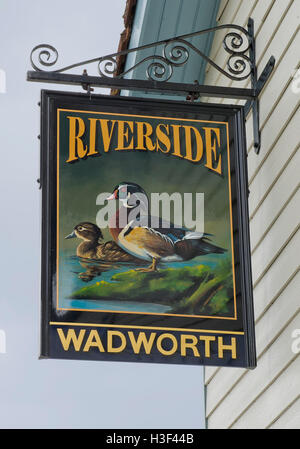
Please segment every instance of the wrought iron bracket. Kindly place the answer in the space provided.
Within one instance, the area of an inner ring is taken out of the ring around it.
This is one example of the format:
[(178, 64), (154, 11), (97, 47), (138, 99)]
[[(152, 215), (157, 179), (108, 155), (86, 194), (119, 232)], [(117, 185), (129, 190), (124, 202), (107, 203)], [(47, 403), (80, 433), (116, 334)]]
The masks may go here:
[[(52, 45), (42, 44), (33, 48), (30, 57), (31, 64), (34, 71), (27, 71), (27, 80), (36, 82), (75, 85), (82, 86), (89, 96), (94, 87), (160, 93), (185, 96), (188, 101), (197, 100), (201, 95), (207, 97), (229, 98), (235, 100), (247, 100), (244, 106), (245, 118), (252, 110), (253, 124), (254, 148), (257, 154), (260, 149), (259, 106), (259, 96), (275, 65), (275, 57), (271, 57), (259, 78), (257, 78), (254, 26), (253, 19), (249, 18), (247, 29), (238, 25), (226, 24), (184, 35), (129, 49), (116, 53), (83, 61), (53, 70), (58, 60), (58, 52)], [(188, 61), (190, 52), (194, 52), (222, 74), (233, 81), (241, 81), (250, 79), (250, 87), (243, 88), (237, 87), (201, 85), (197, 82), (193, 84), (173, 82), (172, 78), (177, 68), (184, 66)], [(230, 30), (223, 39), (223, 47), (228, 56), (225, 68), (218, 65), (187, 39), (226, 29)], [(136, 56), (143, 55), (131, 67), (120, 73), (118, 63), (119, 57), (136, 52)], [(86, 68), (82, 75), (78, 74), (64, 73), (78, 67), (86, 66), (91, 64), (97, 64), (99, 76), (88, 76)], [(136, 68), (145, 66), (146, 79), (132, 79), (128, 77)], [(147, 56), (149, 49), (153, 49), (153, 54)]]

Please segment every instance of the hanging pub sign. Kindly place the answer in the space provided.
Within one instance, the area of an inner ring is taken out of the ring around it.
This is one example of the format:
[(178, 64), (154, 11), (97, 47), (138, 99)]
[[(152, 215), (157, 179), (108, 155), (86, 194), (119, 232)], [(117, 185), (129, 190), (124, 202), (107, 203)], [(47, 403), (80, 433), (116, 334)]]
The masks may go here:
[(247, 196), (247, 175), (243, 108), (238, 106), (150, 100), (129, 97), (95, 96), (48, 91), (42, 91), (41, 168), (42, 202), (42, 333), (41, 356), (52, 358), (248, 367), (253, 368), (256, 364), (253, 314)]

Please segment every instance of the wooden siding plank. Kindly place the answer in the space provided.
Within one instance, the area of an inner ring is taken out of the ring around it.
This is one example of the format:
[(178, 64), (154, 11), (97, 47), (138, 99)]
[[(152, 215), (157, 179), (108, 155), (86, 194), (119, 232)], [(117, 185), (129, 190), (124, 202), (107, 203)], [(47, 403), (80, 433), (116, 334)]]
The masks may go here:
[[(300, 43), (299, 27), (298, 26), (287, 42), (286, 38), (281, 41), (285, 43), (284, 47), (278, 45), (275, 39), (271, 42), (270, 46), (264, 55), (263, 59), (258, 66), (258, 78), (269, 60), (269, 57), (274, 56), (276, 60), (276, 70), (273, 70), (260, 95), (261, 100), (260, 103), (260, 126), (263, 127), (270, 113), (276, 106), (278, 100), (292, 77), (296, 67), (298, 60), (299, 47)], [(238, 86), (238, 83), (233, 83), (231, 87), (242, 87), (249, 88), (251, 87), (250, 82), (248, 82), (242, 86)], [(243, 100), (236, 100), (234, 104), (244, 104)], [(252, 120), (249, 116), (246, 120)], [(286, 15), (287, 19), (289, 19), (289, 15)], [(252, 141), (248, 144), (251, 145)]]
[(276, 181), (282, 173), (286, 166), (297, 150), (299, 143), (299, 138), (298, 125), (300, 122), (300, 109), (298, 109), (289, 122), (286, 128), (263, 165), (261, 166), (259, 175), (254, 178), (251, 184), (249, 184), (250, 193), (249, 198), (249, 213), (250, 219), (252, 219), (265, 198), (270, 191)]
[(206, 366), (204, 369), (204, 381), (205, 385), (208, 385), (218, 368), (217, 368), (214, 366)]
[[(265, 37), (269, 36), (269, 41), (267, 45), (265, 39), (256, 39), (257, 64), (262, 66), (261, 69), (263, 68), (272, 54), (271, 52), (277, 51), (275, 58), (279, 54), (281, 54), (286, 42), (288, 42), (299, 24), (299, 14), (300, 0), (285, 0), (281, 1), (276, 1), (274, 5), (263, 24), (259, 34), (261, 34)], [(270, 50), (271, 45), (269, 45), (272, 40), (274, 49)], [(289, 27), (285, 26), (289, 23)]]
[[(255, 250), (252, 255), (252, 277), (254, 285), (260, 280), (275, 259), (280, 256), (280, 253), (286, 244), (299, 227), (300, 226), (299, 219), (299, 214), (294, 212), (300, 210), (300, 190), (298, 189), (294, 196), (293, 196), (266, 235), (260, 244)], [(299, 152), (299, 163), (300, 161), (300, 150)]]
[[(296, 328), (299, 323), (300, 314), (297, 315), (278, 338), (263, 355), (260, 359), (257, 368), (251, 371), (246, 371), (235, 386), (209, 417), (210, 425), (214, 426), (218, 423), (222, 423), (221, 428), (229, 428), (242, 414), (272, 383), (281, 373), (284, 368), (289, 365), (296, 356), (291, 350), (291, 332)], [(300, 377), (299, 379), (299, 387), (300, 385)]]
[(300, 398), (298, 398), (291, 406), (286, 409), (282, 415), (271, 424), (268, 428), (273, 429), (300, 429)]
[[(300, 429), (299, 396), (300, 387), (299, 370), (299, 357), (291, 352), (291, 330), (300, 327), (299, 300), (300, 267), (299, 262), (300, 234), (297, 213), (300, 204), (299, 179), (299, 108), (299, 96), (293, 93), (291, 87), (294, 72), (299, 66), (299, 44), (300, 0), (257, 2), (251, 14), (254, 19), (258, 68), (259, 75), (270, 56), (274, 55), (276, 59), (275, 69), (261, 94), (260, 113), (262, 148), (258, 157), (253, 148), (252, 115), (249, 115), (246, 123), (250, 194), (249, 200), (253, 274), (254, 284), (254, 303), (258, 367), (253, 371), (223, 368), (205, 368), (206, 398), (206, 414), (208, 418), (208, 428), (280, 428), (280, 424), (292, 428), (294, 414), (298, 411), (298, 425)], [(219, 85), (222, 78), (214, 69), (208, 69), (205, 83)], [(236, 3), (229, 0), (226, 7), (228, 17), (233, 10), (236, 17), (242, 17), (242, 4), (236, 11)], [(250, 87), (250, 81), (231, 82), (224, 78), (223, 85)], [(217, 54), (217, 64), (225, 66), (226, 55), (220, 50)], [(215, 103), (244, 103), (239, 101), (210, 99)], [(222, 17), (220, 23), (225, 23)]]
[(256, 344), (258, 357), (260, 357), (268, 348), (272, 342), (290, 321), (299, 311), (299, 293), (300, 271), (299, 271), (288, 284), (281, 294), (279, 296), (274, 303), (272, 303), (268, 309), (264, 311), (263, 315), (260, 315), (256, 320)]
[(260, 207), (250, 222), (250, 234), (251, 248), (255, 248), (258, 243), (265, 234), (267, 232), (278, 217), (291, 195), (299, 186), (299, 177), (300, 151), (297, 151), (293, 158), (289, 162), (284, 171), (278, 179)]
[[(293, 77), (295, 69), (298, 67), (299, 61), (297, 49), (299, 48), (300, 37), (297, 33), (299, 29), (299, 13), (297, 17), (296, 8), (291, 8), (282, 23), (278, 31), (278, 35), (276, 35), (268, 49), (265, 52), (262, 61), (258, 66), (258, 74), (262, 71), (270, 56), (274, 55), (276, 59), (276, 69), (272, 74), (260, 96), (260, 129), (262, 130), (272, 112), (276, 107), (278, 101)], [(248, 134), (247, 145), (248, 151), (253, 150), (253, 134), (248, 132)], [(252, 117), (248, 116), (246, 127), (247, 130), (252, 128)], [(288, 30), (283, 34), (283, 29), (287, 28), (287, 24), (289, 24)], [(246, 86), (250, 88), (250, 83)], [(295, 22), (290, 24), (291, 20)]]
[[(283, 294), (284, 290), (292, 280), (300, 269), (299, 258), (300, 236), (299, 230), (297, 233), (284, 249), (281, 254), (281, 257), (274, 262), (264, 277), (264, 282), (260, 282), (254, 289), (254, 307), (256, 319), (259, 320), (260, 318), (271, 305)], [(209, 371), (210, 377), (207, 389), (207, 402), (210, 401), (210, 396), (214, 394), (214, 389), (210, 389), (214, 376), (216, 376), (219, 371), (222, 371), (220, 384), (224, 385), (223, 373), (229, 373), (230, 369), (226, 368), (222, 369), (216, 368), (213, 370), (210, 368), (205, 371)], [(234, 380), (237, 380), (234, 369), (231, 374), (235, 377), (228, 389), (234, 384)], [(258, 336), (257, 339), (259, 341)]]
[(229, 2), (229, 0), (221, 0), (220, 3), (218, 12), (217, 17), (217, 18), (218, 23), (221, 19), (222, 21), (222, 16)]
[(205, 367), (204, 372), (204, 378), (206, 387), (208, 384), (209, 386), (209, 384), (213, 378), (220, 369), (221, 368), (215, 367)]
[(258, 317), (274, 302), (291, 279), (300, 268), (299, 260), (300, 236), (300, 232), (298, 231), (283, 250), (280, 256), (272, 265), (265, 275), (264, 274), (263, 282), (259, 282), (254, 289), (254, 308), (256, 317)]
[[(300, 277), (300, 272), (299, 272), (291, 281), (283, 291), (276, 301), (269, 307), (265, 313), (256, 320), (255, 331), (257, 336), (256, 341), (258, 365), (260, 363), (260, 359), (263, 354), (293, 318), (299, 310), (299, 301), (298, 297)], [(229, 392), (231, 389), (245, 373), (244, 369), (232, 370), (226, 368), (222, 368), (217, 371), (207, 387), (207, 403), (206, 412), (208, 416)]]
[[(288, 156), (289, 150), (288, 143), (294, 142), (293, 137), (295, 134), (296, 139), (298, 139), (298, 131), (296, 128), (293, 136), (289, 132), (291, 128), (294, 129), (294, 124), (295, 126), (299, 116), (295, 116), (293, 120), (290, 122), (288, 127), (278, 142), (277, 151), (271, 153), (272, 155), (273, 161), (271, 165), (266, 164), (266, 170), (271, 170), (274, 165), (273, 162), (277, 165), (279, 171), (281, 162), (284, 157)], [(205, 381), (206, 385), (209, 383), (219, 369), (215, 367), (206, 367), (205, 370)], [(255, 190), (250, 187), (250, 208), (251, 206), (251, 196)], [(264, 179), (264, 171), (261, 175), (258, 179)], [(285, 148), (284, 153), (280, 148)], [(254, 246), (253, 239), (252, 240), (252, 247)], [(285, 176), (285, 173), (280, 173), (284, 176)], [(260, 288), (257, 290), (260, 292)], [(289, 176), (286, 177), (289, 179)]]
[(235, 369), (225, 368), (219, 368), (215, 375), (207, 387), (206, 404), (206, 418), (210, 418), (213, 414), (215, 410), (219, 407), (222, 402), (230, 392), (235, 385), (245, 374), (247, 370), (242, 368)]
[(287, 46), (282, 53), (283, 56), (279, 63), (278, 59), (276, 59), (277, 66), (275, 71), (265, 87), (261, 95), (260, 108), (260, 112), (261, 126), (263, 127), (268, 119), (269, 116), (272, 109), (277, 102), (285, 88), (293, 77), (299, 56), (300, 38), (300, 33), (298, 32), (293, 36), (293, 40), (288, 42)]
[[(256, 38), (256, 62), (259, 76), (271, 56), (274, 56), (277, 64), (278, 64), (285, 53), (293, 36), (299, 27), (299, 12), (300, 0), (287, 0), (280, 2), (276, 1), (274, 6), (271, 9), (267, 17), (264, 21), (262, 26), (258, 32)], [(250, 80), (248, 79), (244, 87), (250, 87)], [(277, 71), (277, 66), (273, 74)]]
[[(295, 375), (300, 372), (300, 357), (297, 357), (281, 374), (276, 380), (256, 401), (254, 405), (249, 408), (232, 427), (233, 429), (258, 428), (256, 429), (267, 428), (268, 426), (280, 412), (284, 410), (299, 395), (300, 387), (300, 376)], [(282, 353), (287, 349), (283, 348)]]
[[(277, 106), (270, 116), (268, 121), (261, 131), (262, 146), (259, 156), (253, 150), (248, 153), (248, 171), (249, 183), (251, 183), (262, 165), (274, 147), (276, 143), (287, 126), (291, 118), (297, 109), (300, 103), (299, 95), (295, 95), (291, 88), (292, 81), (291, 81), (277, 105)], [(248, 138), (252, 138), (253, 129), (246, 126), (246, 133), (248, 130)]]
[(255, 36), (257, 36), (270, 11), (274, 4), (276, 0), (264, 0), (263, 2), (259, 1), (256, 4), (254, 9), (251, 14), (251, 17), (254, 21), (254, 30)]

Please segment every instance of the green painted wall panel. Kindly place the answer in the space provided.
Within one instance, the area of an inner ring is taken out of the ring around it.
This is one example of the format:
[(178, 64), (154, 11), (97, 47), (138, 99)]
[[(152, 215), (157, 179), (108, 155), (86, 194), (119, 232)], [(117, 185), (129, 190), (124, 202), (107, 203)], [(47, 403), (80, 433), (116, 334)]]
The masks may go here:
[[(132, 48), (172, 37), (190, 33), (215, 26), (217, 13), (219, 6), (220, 0), (138, 0), (137, 4), (129, 47)], [(175, 68), (171, 81), (176, 82), (191, 83), (195, 80), (202, 84), (204, 78), (206, 62), (196, 53), (190, 48), (188, 62), (182, 67)], [(127, 57), (125, 69), (128, 69), (143, 59), (153, 55), (162, 55), (162, 50), (163, 46), (159, 46), (154, 50), (153, 48), (144, 50), (141, 52), (129, 54)], [(214, 33), (209, 34), (192, 38), (190, 41), (193, 45), (206, 54), (209, 54)], [(127, 75), (127, 78), (146, 79), (146, 69), (151, 60), (149, 60), (139, 66)], [(144, 94), (148, 97), (157, 98), (157, 94)], [(142, 96), (142, 92), (136, 93), (132, 92), (126, 94)], [(179, 99), (179, 97), (174, 97), (166, 96), (166, 98), (174, 98)]]

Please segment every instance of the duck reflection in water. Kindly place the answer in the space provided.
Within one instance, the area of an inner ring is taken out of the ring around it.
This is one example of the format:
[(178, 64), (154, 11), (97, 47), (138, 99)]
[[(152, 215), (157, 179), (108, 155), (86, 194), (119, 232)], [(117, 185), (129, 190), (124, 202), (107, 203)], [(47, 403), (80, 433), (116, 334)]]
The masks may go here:
[(114, 241), (102, 242), (103, 236), (101, 229), (95, 224), (88, 222), (81, 222), (75, 226), (71, 234), (67, 235), (64, 239), (79, 238), (83, 241), (78, 246), (76, 252), (80, 265), (87, 270), (77, 275), (82, 281), (89, 282), (96, 276), (100, 276), (102, 272), (112, 270), (124, 265), (129, 266), (140, 266), (145, 264), (145, 262), (129, 254), (117, 245)]

